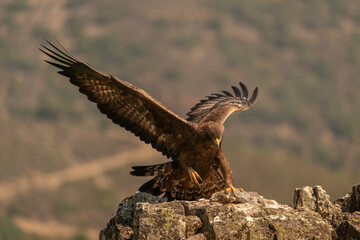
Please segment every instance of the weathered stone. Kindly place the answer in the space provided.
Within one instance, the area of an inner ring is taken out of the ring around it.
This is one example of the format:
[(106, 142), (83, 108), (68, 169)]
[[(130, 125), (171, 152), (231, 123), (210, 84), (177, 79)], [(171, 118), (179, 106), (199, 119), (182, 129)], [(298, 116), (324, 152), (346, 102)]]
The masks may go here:
[(111, 239), (122, 240), (132, 239), (133, 230), (132, 229), (133, 223), (133, 219), (136, 203), (141, 202), (157, 203), (166, 201), (166, 199), (157, 197), (147, 193), (139, 192), (125, 199), (119, 204), (116, 216), (111, 219), (107, 225), (107, 227), (100, 231), (100, 237), (101, 240)]
[(331, 223), (335, 217), (337, 213), (341, 212), (339, 208), (331, 203), (330, 197), (322, 187), (320, 186), (311, 187), (307, 186), (302, 188), (296, 188), (295, 191), (293, 203), (295, 209), (301, 210), (308, 209), (319, 213), (322, 217), (327, 219)]
[(214, 202), (233, 203), (244, 203), (249, 201), (250, 199), (250, 197), (248, 193), (244, 191), (240, 191), (237, 189), (236, 188), (235, 196), (231, 193), (233, 192), (220, 191), (215, 193), (210, 197), (210, 201)]
[(307, 187), (300, 188), (296, 188), (295, 191), (293, 200), (294, 208), (296, 209), (305, 208), (316, 211), (315, 210), (316, 208), (316, 197), (315, 199), (313, 188), (309, 186), (305, 186)]
[(178, 239), (185, 239), (186, 235), (185, 214), (184, 208), (179, 201), (171, 201), (173, 202), (160, 203), (156, 204), (144, 203), (137, 203), (136, 207), (136, 211), (134, 215), (134, 221), (133, 225), (134, 229), (134, 239)]
[(195, 235), (194, 235), (187, 238), (187, 240), (207, 240), (204, 234), (200, 233)]
[(186, 236), (188, 237), (192, 235), (195, 235), (198, 230), (202, 227), (202, 223), (200, 218), (199, 217), (194, 215), (189, 215), (191, 216), (185, 216), (186, 230)]
[(323, 216), (332, 216), (333, 214), (332, 210), (333, 206), (333, 205), (330, 200), (330, 197), (326, 192), (321, 186), (316, 186), (312, 188), (315, 196), (316, 202), (316, 204), (315, 202), (316, 207), (315, 211), (319, 213)]
[(345, 220), (337, 227), (336, 232), (338, 236), (337, 240), (338, 238), (339, 240), (356, 239), (360, 239), (360, 212), (356, 212), (348, 217), (350, 218), (346, 220)]
[(297, 212), (288, 206), (279, 204), (276, 201), (264, 199), (256, 193), (249, 193), (251, 199), (248, 203), (238, 204), (224, 204), (207, 200), (203, 200), (199, 202), (184, 201), (185, 213), (198, 215), (202, 219), (203, 225), (202, 231), (208, 239), (272, 239), (276, 236), (279, 239), (297, 239), (297, 237), (309, 238), (319, 236), (323, 239), (331, 239), (331, 226), (316, 213), (312, 211), (305, 211)]
[(199, 216), (201, 211), (203, 211), (204, 208), (210, 204), (210, 200), (206, 199), (201, 199), (197, 201), (181, 201), (182, 205), (183, 205), (185, 210), (185, 214), (188, 216), (189, 215), (194, 215)]
[(115, 223), (115, 218), (112, 218), (108, 224), (107, 227), (100, 231), (100, 240), (114, 239), (119, 240), (128, 240), (132, 239), (133, 233), (133, 232), (132, 228), (118, 224)]
[(231, 204), (212, 203), (204, 208), (199, 213), (203, 223), (203, 232), (207, 239), (211, 240), (214, 239), (263, 239), (270, 238), (274, 235), (268, 231), (268, 225), (264, 219), (257, 218), (256, 221), (253, 217), (260, 214), (248, 203), (235, 205)]
[(311, 238), (316, 236), (320, 236), (324, 239), (330, 239), (331, 232), (329, 230), (330, 226), (316, 214), (312, 212), (306, 212), (296, 213), (295, 210), (285, 205), (281, 205), (273, 201), (268, 204), (263, 205), (254, 201), (249, 203), (232, 205), (217, 205), (207, 209), (203, 214), (202, 218), (205, 229), (209, 229), (206, 238), (211, 239), (274, 239), (275, 235), (279, 239), (288, 239)]
[(348, 203), (348, 208), (350, 212), (360, 211), (360, 184), (353, 186), (352, 192), (350, 197), (350, 201)]
[(273, 200), (266, 199), (254, 192), (246, 193), (250, 199), (245, 203), (225, 203), (203, 199), (196, 201), (177, 201), (161, 203), (162, 199), (154, 198), (144, 193), (139, 193), (125, 200), (120, 204), (117, 216), (111, 219), (106, 228), (100, 232), (100, 240), (141, 239), (187, 239), (195, 240), (200, 239), (309, 239), (360, 239), (360, 212), (341, 211), (357, 205), (358, 198), (358, 188), (354, 186), (353, 191), (342, 201), (338, 200), (335, 205), (330, 202), (329, 197), (320, 186), (296, 188), (294, 199), (294, 208), (280, 204)]
[(133, 229), (130, 227), (124, 226), (120, 224), (117, 224), (116, 226), (119, 231), (119, 232), (120, 239), (129, 240), (127, 239), (132, 239), (133, 233)]
[(122, 240), (121, 235), (120, 237), (120, 232), (115, 223), (115, 218), (111, 218), (106, 228), (102, 229), (99, 234), (99, 240), (110, 240), (108, 239), (117, 240)]
[(353, 192), (349, 193), (335, 201), (335, 205), (336, 204), (342, 208), (340, 209), (344, 212), (351, 212), (360, 211), (360, 184), (356, 184), (358, 185), (353, 186), (352, 191)]
[(351, 193), (349, 193), (344, 196), (340, 198), (335, 201), (334, 200), (334, 204), (340, 207), (343, 212), (349, 212), (349, 209), (348, 209)]
[(118, 209), (116, 215), (116, 224), (121, 224), (123, 225), (132, 227), (133, 223), (133, 218), (136, 204), (139, 202), (156, 203), (166, 202), (166, 199), (157, 197), (147, 193), (139, 192), (125, 199), (119, 204)]

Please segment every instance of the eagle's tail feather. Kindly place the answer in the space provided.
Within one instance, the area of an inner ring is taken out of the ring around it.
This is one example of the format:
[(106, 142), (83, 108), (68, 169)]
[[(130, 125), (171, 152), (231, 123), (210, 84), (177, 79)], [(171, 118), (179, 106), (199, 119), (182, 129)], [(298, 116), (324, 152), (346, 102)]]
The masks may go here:
[(171, 175), (173, 170), (172, 165), (173, 162), (167, 162), (165, 163), (147, 166), (136, 166), (132, 167), (133, 169), (134, 170), (130, 172), (131, 175), (140, 176), (155, 176), (155, 177), (142, 185), (139, 189), (139, 191), (144, 192), (150, 193), (156, 196), (158, 196), (165, 192), (166, 192), (166, 186), (165, 186), (168, 182), (169, 178)]
[(172, 162), (167, 162), (165, 163), (147, 166), (133, 166), (133, 171), (130, 172), (131, 175), (138, 176), (158, 176), (163, 174), (168, 171), (169, 171), (172, 169), (172, 165), (171, 167)]
[(161, 185), (157, 184), (159, 183), (159, 177), (156, 177), (143, 184), (139, 189), (139, 191), (144, 192), (150, 193), (156, 196), (158, 196), (164, 192), (162, 191), (161, 190)]
[(163, 175), (157, 176), (145, 183), (139, 188), (139, 191), (144, 192), (150, 193), (156, 196), (158, 196), (162, 194), (163, 193), (167, 192), (167, 186), (170, 177), (172, 173), (171, 172)]

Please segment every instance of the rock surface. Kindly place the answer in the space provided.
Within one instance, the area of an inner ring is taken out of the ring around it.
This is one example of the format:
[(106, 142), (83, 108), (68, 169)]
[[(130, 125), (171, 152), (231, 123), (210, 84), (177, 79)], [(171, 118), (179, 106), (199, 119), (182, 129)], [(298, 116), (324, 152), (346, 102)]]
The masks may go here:
[(176, 201), (168, 202), (164, 199), (155, 197), (146, 193), (138, 193), (120, 202), (116, 216), (112, 218), (104, 229), (100, 233), (100, 240), (145, 239), (189, 239), (193, 240), (214, 239), (360, 239), (360, 184), (353, 187), (352, 192), (332, 203), (329, 196), (321, 186), (297, 188), (294, 195), (294, 208), (280, 204), (273, 200), (266, 199), (254, 192), (243, 192), (243, 203), (223, 202), (224, 198), (220, 193), (210, 200), (202, 199), (198, 201)]

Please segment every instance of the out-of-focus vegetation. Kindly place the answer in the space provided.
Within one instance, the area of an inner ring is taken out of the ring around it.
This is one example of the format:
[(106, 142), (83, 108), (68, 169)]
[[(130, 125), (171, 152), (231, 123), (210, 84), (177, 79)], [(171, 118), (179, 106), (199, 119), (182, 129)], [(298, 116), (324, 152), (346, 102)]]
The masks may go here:
[[(51, 67), (41, 60), (45, 58), (38, 49), (40, 43), (57, 38), (71, 51), (81, 56), (95, 68), (113, 74), (142, 88), (182, 116), (200, 99), (211, 93), (227, 89), (243, 80), (252, 90), (257, 85), (260, 90), (258, 101), (252, 109), (244, 113), (234, 114), (228, 119), (223, 147), (232, 167), (236, 185), (290, 205), (292, 192), (295, 187), (320, 184), (335, 198), (344, 194), (359, 180), (360, 158), (359, 102), (360, 50), (360, 2), (335, 0), (329, 1), (188, 1), (174, 2), (161, 0), (151, 1), (117, 1), (113, 0), (49, 1), (13, 0), (0, 3), (0, 148), (0, 239), (96, 239), (98, 231), (114, 213), (118, 202), (135, 191), (146, 179), (133, 177), (128, 174), (131, 165), (165, 161), (161, 154), (150, 158), (151, 148), (142, 148), (140, 156), (134, 159), (122, 154), (144, 145), (139, 140), (110, 122), (83, 96)], [(118, 157), (119, 164), (109, 165), (107, 160)]]

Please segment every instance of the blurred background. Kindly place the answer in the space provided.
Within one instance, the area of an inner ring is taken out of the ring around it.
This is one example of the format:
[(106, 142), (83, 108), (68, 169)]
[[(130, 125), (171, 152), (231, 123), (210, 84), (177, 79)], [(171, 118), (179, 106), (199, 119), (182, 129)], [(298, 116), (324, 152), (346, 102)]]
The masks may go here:
[(223, 148), (233, 170), (235, 185), (291, 206), (294, 187), (322, 185), (334, 200), (350, 191), (352, 186), (359, 182), (360, 158), (360, 93), (360, 2), (355, 0), (303, 1), (271, 0), (253, 1), (174, 1), (158, 0), (149, 1), (83, 0), (2, 0), (0, 6), (0, 239), (97, 239), (99, 231), (115, 213), (119, 202), (136, 191), (148, 179), (130, 176), (130, 166), (162, 162), (167, 160), (159, 153), (107, 119), (82, 95), (49, 65), (43, 62), (44, 57), (37, 48), (47, 39), (60, 41), (70, 50), (98, 69), (110, 73), (143, 89), (183, 117), (192, 106), (209, 94), (226, 90), (242, 81), (252, 90), (257, 86), (260, 90), (258, 101), (249, 111), (232, 115), (227, 121)]

